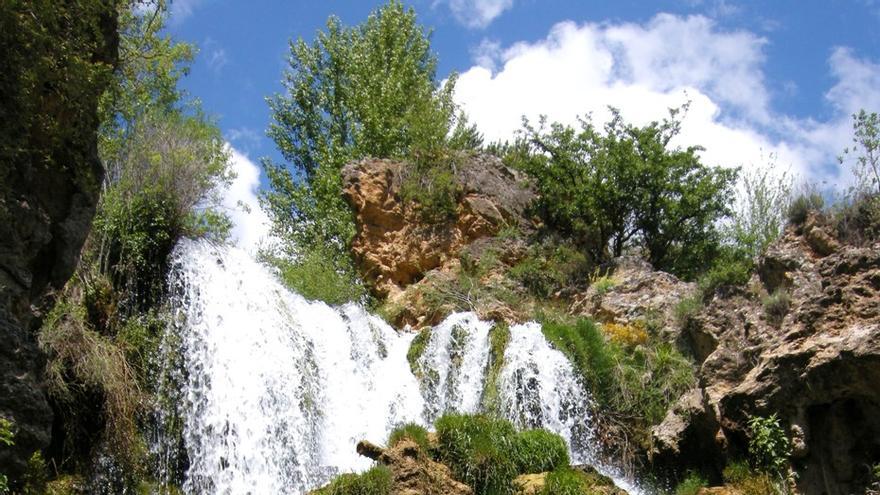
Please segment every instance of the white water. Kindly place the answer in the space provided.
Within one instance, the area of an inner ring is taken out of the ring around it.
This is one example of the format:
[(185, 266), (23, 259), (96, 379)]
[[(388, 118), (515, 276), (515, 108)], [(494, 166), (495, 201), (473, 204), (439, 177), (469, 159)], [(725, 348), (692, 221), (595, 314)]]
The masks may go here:
[[(333, 309), (322, 303), (310, 302), (280, 286), (271, 272), (238, 249), (186, 241), (175, 250), (171, 281), (175, 323), (164, 339), (165, 374), (171, 376), (166, 405), (159, 412), (160, 424), (173, 424), (168, 418), (179, 418), (181, 428), (161, 430), (156, 449), (170, 479), (175, 471), (170, 466), (183, 450), (189, 462), (183, 474), (183, 492), (195, 494), (298, 494), (321, 485), (337, 473), (367, 469), (371, 462), (356, 455), (355, 444), (364, 438), (381, 444), (394, 426), (410, 421), (428, 426), (443, 412), (479, 412), (489, 357), (489, 333), (492, 325), (469, 313), (452, 314), (434, 329), (419, 361), (421, 382), (412, 374), (405, 355), (415, 334), (397, 331), (354, 304)], [(592, 462), (593, 436), (589, 414), (589, 394), (582, 388), (569, 361), (546, 342), (537, 323), (513, 326), (498, 387), (503, 413), (521, 428), (543, 427), (559, 433), (570, 446), (573, 462)]]

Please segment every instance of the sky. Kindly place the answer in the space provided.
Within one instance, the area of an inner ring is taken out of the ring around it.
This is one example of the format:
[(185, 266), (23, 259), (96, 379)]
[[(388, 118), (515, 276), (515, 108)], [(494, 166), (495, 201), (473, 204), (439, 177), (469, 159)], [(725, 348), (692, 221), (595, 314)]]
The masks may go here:
[[(432, 30), (432, 47), (439, 59), (438, 78), (459, 74), (455, 99), (489, 141), (512, 138), (524, 115), (533, 121), (543, 114), (550, 120), (576, 124), (578, 116), (589, 114), (600, 125), (608, 116), (608, 105), (619, 108), (626, 119), (640, 125), (666, 117), (667, 109), (691, 101), (676, 146), (701, 145), (703, 163), (755, 170), (768, 168), (823, 186), (844, 187), (851, 175), (848, 163), (841, 166), (836, 158), (852, 139), (852, 114), (860, 109), (880, 112), (880, 0), (415, 0), (403, 2), (416, 10), (420, 23)], [(253, 249), (266, 234), (268, 222), (255, 197), (266, 181), (257, 163), (262, 156), (281, 162), (281, 156), (265, 132), (272, 118), (264, 98), (284, 91), (281, 83), (291, 40), (302, 38), (310, 42), (332, 14), (348, 25), (357, 25), (384, 1), (174, 0), (167, 29), (174, 38), (196, 44), (201, 50), (182, 85), (218, 122), (229, 145), (238, 178), (226, 195), (236, 225), (233, 235), (244, 248)]]

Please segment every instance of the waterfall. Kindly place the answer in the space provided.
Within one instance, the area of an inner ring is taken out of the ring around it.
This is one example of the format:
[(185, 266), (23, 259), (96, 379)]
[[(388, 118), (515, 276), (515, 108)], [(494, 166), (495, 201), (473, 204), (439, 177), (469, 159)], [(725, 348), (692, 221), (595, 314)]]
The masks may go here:
[[(395, 426), (411, 421), (427, 426), (445, 412), (479, 412), (489, 360), (489, 334), (494, 324), (469, 313), (455, 313), (432, 329), (418, 362), (419, 376), (413, 374), (406, 356), (415, 334), (394, 329), (356, 304), (335, 308), (307, 300), (283, 287), (271, 271), (239, 249), (187, 240), (174, 251), (171, 279), (173, 322), (163, 339), (163, 377), (157, 414), (159, 429), (154, 450), (168, 479), (179, 478), (184, 493), (253, 494), (303, 493), (323, 484), (338, 473), (365, 470), (372, 462), (355, 454), (355, 444), (364, 438), (381, 444)], [(568, 442), (574, 463), (592, 461), (593, 435), (589, 413), (589, 396), (565, 356), (549, 346), (536, 323), (512, 326), (498, 383), (502, 413), (521, 428), (545, 427), (561, 435)]]

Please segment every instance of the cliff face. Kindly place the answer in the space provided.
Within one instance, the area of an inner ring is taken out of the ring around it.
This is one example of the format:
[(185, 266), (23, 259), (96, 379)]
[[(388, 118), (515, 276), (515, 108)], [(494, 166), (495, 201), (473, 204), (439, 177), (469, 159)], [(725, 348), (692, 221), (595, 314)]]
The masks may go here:
[[(43, 30), (33, 30), (20, 17), (30, 15), (37, 19), (41, 12), (30, 13), (10, 4), (0, 10), (4, 43), (0, 63), (5, 73), (1, 112), (6, 122), (2, 125), (3, 158), (0, 168), (0, 333), (4, 341), (0, 349), (0, 416), (14, 421), (15, 447), (0, 452), (0, 471), (14, 476), (22, 471), (26, 458), (49, 444), (53, 416), (41, 383), (42, 358), (35, 336), (44, 312), (51, 306), (51, 292), (61, 288), (74, 271), (98, 201), (103, 174), (97, 151), (98, 100), (110, 78), (97, 76), (93, 81), (63, 81), (63, 77), (74, 78), (78, 67), (67, 66), (85, 60), (106, 77), (117, 60), (116, 2), (108, 1), (90, 6), (87, 15), (75, 6), (60, 6), (39, 21)], [(49, 61), (57, 71), (42, 71), (33, 66)], [(75, 22), (57, 13), (69, 8), (68, 15), (83, 15)], [(59, 44), (58, 49), (40, 44), (47, 39)], [(32, 90), (14, 92), (30, 83)], [(31, 54), (26, 49), (45, 50)]]
[[(700, 361), (700, 388), (688, 394), (655, 430), (656, 462), (721, 469), (724, 459), (745, 452), (748, 416), (778, 413), (792, 442), (792, 458), (800, 490), (805, 493), (852, 493), (866, 486), (870, 480), (869, 468), (880, 460), (880, 271), (880, 245), (856, 246), (842, 244), (813, 216), (800, 228), (792, 228), (766, 252), (748, 289), (716, 296), (685, 328), (685, 334)], [(791, 297), (788, 312), (768, 303), (765, 294), (782, 291)]]

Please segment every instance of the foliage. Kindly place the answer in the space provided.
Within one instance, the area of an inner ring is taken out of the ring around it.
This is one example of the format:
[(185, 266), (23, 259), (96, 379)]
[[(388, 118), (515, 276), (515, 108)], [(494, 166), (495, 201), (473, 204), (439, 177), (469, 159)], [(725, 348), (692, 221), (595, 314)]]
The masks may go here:
[(777, 174), (775, 170), (775, 158), (771, 158), (771, 162), (766, 166), (740, 174), (741, 185), (738, 189), (738, 198), (731, 222), (724, 232), (729, 244), (743, 251), (748, 258), (754, 259), (761, 255), (767, 247), (781, 235), (786, 223), (785, 213), (790, 208), (792, 192), (792, 181), (787, 173)]
[(28, 461), (25, 473), (22, 480), (23, 484), (22, 495), (43, 495), (46, 493), (48, 472), (46, 463), (41, 453), (38, 451), (32, 454)]
[(540, 298), (547, 298), (562, 289), (586, 278), (590, 263), (586, 256), (569, 243), (557, 242), (548, 239), (544, 242), (531, 246), (526, 256), (510, 269), (509, 274), (513, 279), (518, 281), (532, 294)]
[(517, 473), (522, 474), (540, 473), (554, 470), (561, 467), (567, 467), (570, 463), (567, 446), (564, 441), (559, 435), (543, 429), (534, 429), (520, 432), (516, 435), (513, 445), (513, 454), (517, 467)]
[(480, 415), (471, 416), (455, 414), (447, 414), (438, 419), (435, 424), (438, 441), (437, 454), (438, 460), (449, 466), (457, 479), (463, 481), (474, 489), (476, 495), (505, 495), (515, 493), (512, 481), (517, 473), (517, 463), (511, 455), (516, 436), (514, 428), (508, 421)]
[(880, 194), (880, 115), (876, 112), (868, 112), (863, 109), (853, 115), (853, 146), (844, 149), (844, 153), (839, 158), (840, 163), (844, 164), (844, 155), (855, 155), (855, 162), (853, 166), (853, 171), (856, 181), (853, 187), (853, 196)]
[(314, 492), (319, 495), (390, 495), (392, 486), (392, 473), (386, 466), (378, 465), (361, 474), (344, 474), (338, 477), (329, 485)]
[(585, 493), (589, 493), (583, 475), (579, 472), (566, 466), (558, 468), (547, 474), (544, 485), (540, 495), (581, 495)]
[[(690, 278), (706, 267), (714, 256), (719, 240), (716, 221), (730, 214), (728, 200), (738, 171), (702, 165), (697, 154), (700, 148), (671, 148), (670, 141), (680, 132), (679, 109), (671, 110), (669, 119), (640, 127), (625, 123), (618, 110), (612, 108), (612, 119), (600, 133), (588, 119), (582, 119), (578, 130), (555, 122), (546, 129), (546, 120), (542, 118), (537, 129), (524, 121), (522, 141), (515, 162), (534, 178), (540, 197), (537, 205), (548, 226), (573, 240), (595, 260), (604, 261), (610, 256), (619, 256), (628, 247), (642, 247), (656, 268)], [(526, 154), (520, 150), (523, 145), (529, 150)]]
[(781, 474), (786, 467), (791, 452), (790, 443), (775, 413), (768, 417), (753, 416), (748, 419), (749, 434), (749, 454), (756, 467), (770, 474)]
[(617, 285), (617, 280), (610, 276), (606, 275), (604, 276), (596, 277), (591, 281), (591, 285), (595, 290), (597, 294), (602, 295), (607, 293)]
[(674, 314), (676, 321), (681, 328), (684, 328), (699, 312), (703, 306), (702, 296), (698, 295), (693, 295), (695, 296), (686, 297), (680, 300), (676, 305), (674, 309)]
[(734, 461), (724, 467), (723, 474), (723, 478), (726, 483), (736, 488), (745, 495), (779, 495), (787, 492), (780, 480), (775, 481), (768, 474), (754, 471), (746, 461)]
[(695, 383), (694, 365), (671, 344), (650, 339), (643, 344), (632, 346), (606, 340), (603, 334), (591, 320), (581, 318), (574, 326), (549, 322), (542, 325), (546, 338), (569, 358), (583, 377), (598, 407), (609, 416), (625, 420), (636, 433), (644, 433), (646, 428), (661, 421), (670, 404)]
[(763, 299), (763, 306), (765, 315), (770, 323), (777, 326), (781, 324), (784, 317), (788, 314), (791, 304), (791, 297), (787, 291), (783, 289), (778, 289)]
[(413, 441), (427, 454), (430, 450), (430, 445), (428, 439), (428, 433), (426, 429), (420, 425), (413, 423), (407, 423), (393, 429), (389, 435), (387, 444), (390, 448), (404, 439), (408, 439)]
[(701, 275), (697, 281), (697, 289), (699, 297), (705, 301), (711, 299), (719, 289), (743, 286), (750, 280), (754, 265), (754, 260), (747, 251), (733, 247), (724, 248), (707, 271)]
[[(113, 33), (110, 29), (118, 1), (100, 2), (77, 0), (60, 4), (52, 0), (37, 0), (25, 2), (0, 2), (0, 57), (0, 111), (4, 117), (0, 122), (0, 194), (13, 183), (10, 177), (16, 167), (28, 165), (29, 169), (71, 167), (74, 181), (86, 190), (92, 190), (98, 171), (90, 165), (94, 162), (89, 146), (76, 146), (71, 143), (91, 143), (94, 139), (94, 132), (98, 124), (95, 113), (98, 97), (112, 77), (113, 52), (112, 47)], [(0, 218), (4, 223), (15, 220)]]
[(703, 477), (697, 473), (690, 472), (676, 487), (675, 490), (675, 495), (697, 495), (701, 489), (708, 486), (708, 481)]
[(410, 365), (411, 370), (416, 377), (421, 377), (421, 371), (420, 369), (419, 360), (423, 354), (430, 340), (431, 334), (431, 329), (428, 326), (419, 332), (414, 338), (411, 343), (407, 353), (407, 359)]
[(812, 211), (821, 211), (824, 206), (824, 199), (817, 191), (804, 191), (793, 199), (787, 211), (787, 216), (789, 223), (796, 226), (804, 223), (808, 215)]
[(602, 324), (602, 329), (611, 341), (622, 346), (631, 348), (640, 345), (647, 344), (649, 336), (645, 328), (645, 324), (641, 321), (637, 321), (629, 324), (608, 323)]
[[(4, 418), (0, 417), (0, 447), (8, 447), (14, 445), (14, 439), (13, 422)], [(6, 475), (0, 472), (0, 495), (5, 495), (9, 493), (8, 480)]]
[(363, 24), (347, 29), (336, 17), (329, 18), (326, 30), (318, 33), (311, 45), (301, 39), (291, 43), (284, 83), (286, 93), (268, 99), (273, 118), (268, 132), (290, 166), (263, 161), (271, 189), (261, 197), (273, 224), (273, 233), (282, 240), (279, 256), (296, 261), (298, 256), (318, 246), (335, 251), (329, 259), (340, 265), (342, 271), (351, 271), (351, 262), (346, 258), (348, 245), (355, 231), (352, 216), (342, 197), (341, 167), (350, 161), (368, 157), (393, 157), (410, 159), (414, 164), (413, 180), (431, 176), (433, 181), (420, 198), (427, 201), (425, 212), (440, 204), (440, 212), (448, 209), (448, 202), (444, 202), (452, 183), (448, 174), (449, 167), (436, 166), (435, 158), (444, 157), (452, 142), (466, 143), (467, 126), (459, 124), (452, 99), (455, 77), (451, 78), (439, 89), (435, 76), (437, 61), (430, 49), (429, 33), (417, 23), (415, 12), (396, 0), (390, 1), (373, 11)]
[(865, 194), (853, 199), (841, 201), (835, 212), (836, 233), (838, 238), (854, 245), (865, 245), (880, 239), (880, 194)]
[(298, 260), (294, 261), (264, 253), (264, 260), (268, 261), (278, 269), (281, 280), (289, 287), (307, 299), (320, 300), (332, 305), (353, 301), (365, 301), (367, 297), (366, 289), (356, 273), (353, 265), (336, 259), (337, 254), (334, 249), (316, 248), (302, 254)]

